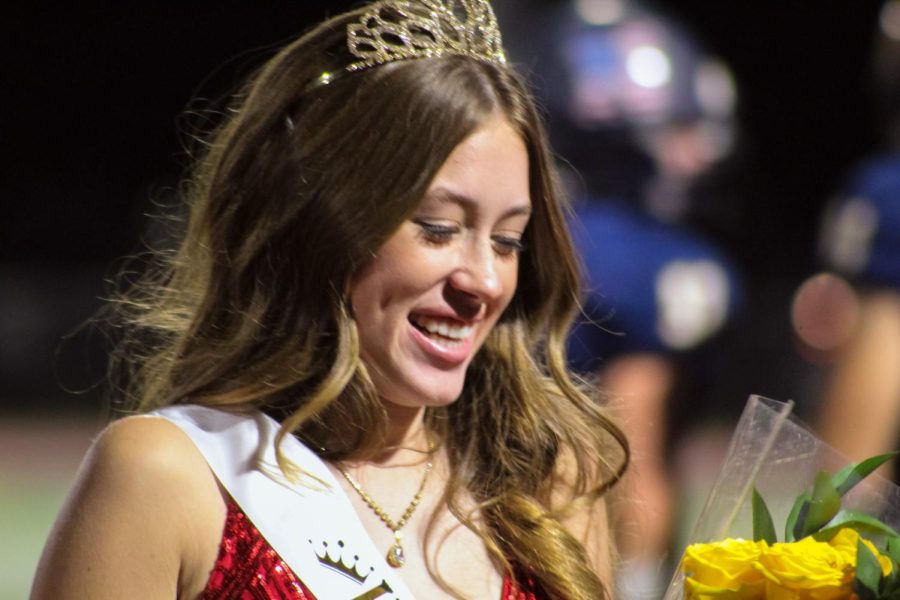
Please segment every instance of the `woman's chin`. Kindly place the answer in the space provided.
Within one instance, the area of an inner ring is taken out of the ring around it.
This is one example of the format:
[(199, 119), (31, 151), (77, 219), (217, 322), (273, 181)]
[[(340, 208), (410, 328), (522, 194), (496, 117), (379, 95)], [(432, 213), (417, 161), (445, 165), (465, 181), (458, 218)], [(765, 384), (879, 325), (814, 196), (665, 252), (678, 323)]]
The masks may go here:
[(430, 386), (424, 386), (405, 391), (402, 393), (398, 390), (390, 394), (383, 394), (382, 398), (387, 404), (397, 407), (414, 409), (423, 408), (437, 408), (451, 405), (459, 399), (463, 387), (461, 383), (450, 386), (444, 386), (437, 389)]

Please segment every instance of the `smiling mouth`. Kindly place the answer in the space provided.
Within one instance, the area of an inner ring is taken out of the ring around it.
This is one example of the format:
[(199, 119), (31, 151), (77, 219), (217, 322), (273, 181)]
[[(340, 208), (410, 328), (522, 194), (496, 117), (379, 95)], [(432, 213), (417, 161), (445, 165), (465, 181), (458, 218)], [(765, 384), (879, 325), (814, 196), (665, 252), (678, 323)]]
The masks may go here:
[(444, 346), (450, 347), (459, 346), (465, 342), (471, 337), (474, 330), (473, 326), (461, 325), (455, 321), (441, 318), (429, 317), (421, 315), (410, 315), (409, 320), (411, 324), (425, 335), (436, 342)]

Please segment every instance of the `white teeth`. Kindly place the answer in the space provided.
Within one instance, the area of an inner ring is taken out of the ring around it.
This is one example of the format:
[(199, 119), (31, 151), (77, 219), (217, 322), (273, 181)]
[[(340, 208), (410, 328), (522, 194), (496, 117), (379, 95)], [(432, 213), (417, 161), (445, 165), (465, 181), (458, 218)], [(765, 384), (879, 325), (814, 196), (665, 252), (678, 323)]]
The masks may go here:
[(470, 326), (460, 326), (446, 322), (448, 321), (422, 316), (413, 316), (411, 320), (420, 327), (433, 334), (437, 334), (450, 339), (461, 341), (471, 336), (474, 328)]

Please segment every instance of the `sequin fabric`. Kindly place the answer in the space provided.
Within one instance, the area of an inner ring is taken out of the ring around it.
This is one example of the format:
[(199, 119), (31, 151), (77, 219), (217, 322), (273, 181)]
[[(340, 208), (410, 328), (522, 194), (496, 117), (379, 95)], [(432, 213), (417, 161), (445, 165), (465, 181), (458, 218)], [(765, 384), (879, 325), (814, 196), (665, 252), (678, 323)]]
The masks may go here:
[[(268, 543), (233, 499), (229, 498), (227, 502), (227, 515), (218, 557), (206, 586), (200, 598), (206, 600), (317, 600), (292, 570)], [(507, 576), (503, 583), (501, 600), (543, 600), (545, 596), (536, 592), (535, 582), (529, 577), (523, 577), (523, 588), (519, 586)]]
[(317, 600), (262, 536), (234, 500), (229, 498), (227, 504), (227, 516), (217, 560), (206, 586), (201, 596), (201, 600)]
[(501, 600), (543, 600), (547, 598), (544, 594), (540, 594), (535, 591), (537, 588), (532, 578), (528, 577), (524, 578), (524, 588), (520, 588), (508, 577), (504, 578)]

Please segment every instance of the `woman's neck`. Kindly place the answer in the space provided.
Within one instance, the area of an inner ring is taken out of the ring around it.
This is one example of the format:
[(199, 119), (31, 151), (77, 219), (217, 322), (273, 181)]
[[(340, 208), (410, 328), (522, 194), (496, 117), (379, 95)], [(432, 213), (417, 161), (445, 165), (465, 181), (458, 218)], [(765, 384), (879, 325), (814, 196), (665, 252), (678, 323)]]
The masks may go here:
[(388, 401), (383, 401), (389, 422), (388, 433), (384, 451), (370, 462), (383, 466), (389, 466), (407, 464), (420, 461), (430, 452), (433, 442), (427, 433), (424, 418), (425, 411), (424, 407), (410, 407), (394, 404)]

